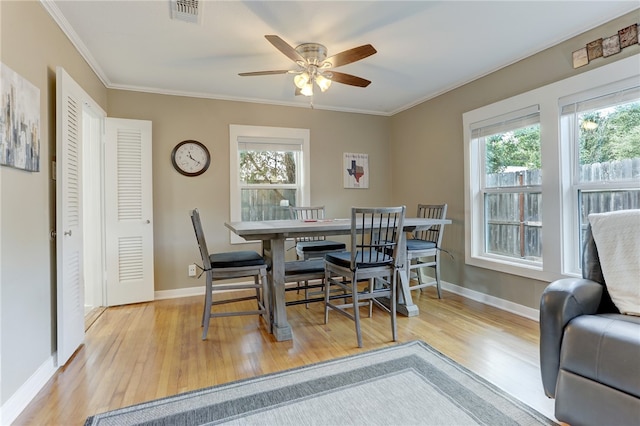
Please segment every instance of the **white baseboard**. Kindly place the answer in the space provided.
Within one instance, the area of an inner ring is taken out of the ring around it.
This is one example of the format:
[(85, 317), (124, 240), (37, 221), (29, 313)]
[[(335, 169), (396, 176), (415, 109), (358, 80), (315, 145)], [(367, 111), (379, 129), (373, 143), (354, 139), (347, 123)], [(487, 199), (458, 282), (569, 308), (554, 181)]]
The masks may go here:
[(154, 292), (154, 299), (157, 300), (177, 298), (194, 296), (205, 295), (205, 286), (200, 286), (198, 287), (193, 287), (177, 289), (169, 290), (162, 290)]
[(441, 287), (446, 290), (456, 294), (458, 294), (472, 300), (507, 311), (515, 314), (535, 321), (539, 321), (539, 310), (531, 308), (503, 299), (488, 295), (484, 293), (473, 290), (443, 281), (441, 281)]
[[(473, 290), (468, 289), (445, 281), (441, 281), (442, 288), (453, 293), (458, 294), (472, 300), (507, 311), (532, 320), (539, 321), (539, 310), (531, 308)], [(155, 300), (204, 295), (205, 286), (178, 289), (172, 290), (155, 291)]]
[(15, 421), (15, 420), (32, 400), (34, 399), (37, 394), (53, 376), (57, 370), (55, 365), (56, 353), (45, 361), (34, 373), (0, 408), (0, 425), (8, 425)]

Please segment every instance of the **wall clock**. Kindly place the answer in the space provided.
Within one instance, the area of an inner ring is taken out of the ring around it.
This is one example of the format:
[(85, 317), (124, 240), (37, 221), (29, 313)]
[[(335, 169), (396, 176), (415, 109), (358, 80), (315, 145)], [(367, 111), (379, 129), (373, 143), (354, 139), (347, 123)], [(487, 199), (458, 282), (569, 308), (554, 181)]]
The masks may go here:
[(174, 167), (178, 172), (186, 176), (197, 176), (203, 174), (208, 168), (210, 164), (210, 154), (207, 148), (200, 142), (193, 140), (186, 140), (177, 144), (174, 148), (171, 154), (171, 160)]

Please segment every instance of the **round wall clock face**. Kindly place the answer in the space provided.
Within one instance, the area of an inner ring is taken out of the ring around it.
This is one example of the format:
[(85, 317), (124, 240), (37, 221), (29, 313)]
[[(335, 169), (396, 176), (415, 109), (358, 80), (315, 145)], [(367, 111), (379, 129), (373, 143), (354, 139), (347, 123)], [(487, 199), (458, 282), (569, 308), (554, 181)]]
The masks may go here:
[(177, 144), (172, 151), (171, 158), (174, 168), (180, 173), (186, 176), (197, 176), (205, 172), (208, 168), (210, 164), (210, 154), (207, 148), (200, 142), (193, 140), (186, 140)]

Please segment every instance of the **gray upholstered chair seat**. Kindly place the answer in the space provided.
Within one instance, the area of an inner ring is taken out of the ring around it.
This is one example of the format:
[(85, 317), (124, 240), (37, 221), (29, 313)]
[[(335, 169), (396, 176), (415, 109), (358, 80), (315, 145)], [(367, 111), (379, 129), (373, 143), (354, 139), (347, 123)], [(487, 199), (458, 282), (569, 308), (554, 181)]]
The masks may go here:
[[(393, 257), (376, 251), (372, 252), (368, 251), (358, 251), (355, 256), (356, 260), (356, 267), (361, 268), (368, 268), (389, 265), (393, 263)], [(349, 267), (351, 263), (351, 252), (339, 252), (335, 253), (329, 253), (325, 255), (325, 260), (343, 267)]]
[(324, 273), (324, 260), (320, 258), (317, 259), (303, 260), (285, 262), (285, 274), (287, 278), (294, 279), (298, 275), (314, 274), (314, 273), (322, 275), (320, 278), (322, 278)]
[(437, 243), (432, 241), (428, 241), (419, 239), (407, 239), (406, 244), (407, 250), (422, 250), (433, 249), (437, 247)]
[(297, 243), (296, 247), (297, 253), (308, 254), (312, 254), (315, 252), (333, 251), (346, 250), (346, 244), (340, 242), (329, 240), (318, 240), (316, 241), (301, 241)]
[(233, 267), (256, 266), (265, 264), (264, 258), (254, 251), (237, 251), (235, 252), (230, 252), (214, 253), (209, 256), (212, 268), (226, 268)]

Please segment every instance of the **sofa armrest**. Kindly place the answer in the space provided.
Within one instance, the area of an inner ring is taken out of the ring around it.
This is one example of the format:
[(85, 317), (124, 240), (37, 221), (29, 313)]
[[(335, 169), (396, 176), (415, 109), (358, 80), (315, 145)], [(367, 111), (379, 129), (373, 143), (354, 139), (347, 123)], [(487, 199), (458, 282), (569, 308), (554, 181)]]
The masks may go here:
[(540, 307), (540, 362), (543, 385), (546, 395), (551, 398), (555, 397), (555, 391), (560, 359), (560, 352), (564, 330), (567, 323), (577, 316), (596, 313), (602, 296), (603, 288), (601, 284), (587, 279), (577, 278), (568, 278), (555, 281), (548, 286), (544, 291), (541, 298)]

